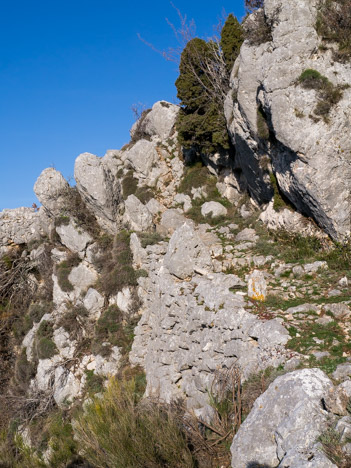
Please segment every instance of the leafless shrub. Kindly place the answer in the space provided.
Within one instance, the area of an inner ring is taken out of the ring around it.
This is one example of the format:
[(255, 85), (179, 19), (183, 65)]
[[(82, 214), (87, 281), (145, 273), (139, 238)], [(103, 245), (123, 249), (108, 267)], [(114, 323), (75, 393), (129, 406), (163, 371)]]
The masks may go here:
[(351, 55), (351, 0), (322, 0), (319, 5), (319, 13), (317, 18), (316, 29), (325, 41), (337, 42), (339, 50), (334, 54), (334, 58), (341, 61), (346, 61), (350, 59)]

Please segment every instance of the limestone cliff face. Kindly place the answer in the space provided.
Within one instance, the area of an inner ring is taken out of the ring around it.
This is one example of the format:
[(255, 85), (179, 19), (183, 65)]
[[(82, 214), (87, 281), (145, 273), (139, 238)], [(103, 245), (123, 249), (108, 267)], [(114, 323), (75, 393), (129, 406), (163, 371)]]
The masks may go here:
[[(340, 239), (350, 234), (351, 138), (351, 88), (344, 89), (342, 98), (331, 110), (326, 123), (321, 117), (315, 119), (314, 110), (319, 99), (315, 90), (303, 89), (298, 83), (299, 76), (305, 69), (315, 69), (336, 86), (351, 85), (351, 63), (342, 64), (333, 60), (331, 51), (320, 50), (321, 41), (316, 32), (317, 0), (266, 0), (265, 13), (272, 26), (272, 40), (259, 45), (251, 45), (245, 40), (231, 76), (232, 90), (227, 98), (226, 111), (229, 129), (236, 149), (237, 162), (246, 177), (251, 196), (259, 203), (267, 203), (273, 194), (265, 166), (268, 155), (281, 191), (299, 211), (313, 218), (333, 239)], [(265, 117), (270, 136), (265, 139), (260, 137), (257, 124), (258, 108)]]

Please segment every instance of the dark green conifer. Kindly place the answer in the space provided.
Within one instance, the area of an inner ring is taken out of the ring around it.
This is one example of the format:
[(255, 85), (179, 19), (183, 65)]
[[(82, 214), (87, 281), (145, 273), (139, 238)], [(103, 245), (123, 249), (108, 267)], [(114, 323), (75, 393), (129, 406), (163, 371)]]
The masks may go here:
[(244, 40), (242, 28), (239, 22), (236, 17), (231, 14), (230, 13), (222, 29), (221, 34), (221, 40), (220, 44), (226, 64), (228, 72), (230, 73), (233, 67), (235, 61), (239, 54), (241, 46)]

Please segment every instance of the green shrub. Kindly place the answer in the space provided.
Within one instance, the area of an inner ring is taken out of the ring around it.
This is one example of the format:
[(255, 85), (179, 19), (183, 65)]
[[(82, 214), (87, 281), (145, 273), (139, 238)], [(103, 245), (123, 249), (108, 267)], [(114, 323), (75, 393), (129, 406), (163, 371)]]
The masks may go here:
[(333, 106), (334, 106), (342, 99), (344, 87), (334, 85), (324, 76), (314, 69), (306, 69), (300, 76), (298, 79), (298, 83), (305, 89), (313, 89), (317, 91), (318, 101), (314, 110), (314, 114), (319, 117), (322, 117), (327, 124), (328, 120), (328, 116)]
[(147, 247), (149, 245), (153, 245), (158, 243), (163, 240), (164, 240), (163, 236), (156, 232), (145, 232), (143, 233), (138, 233), (138, 236), (140, 241), (143, 248)]
[(60, 263), (56, 267), (56, 273), (59, 285), (63, 292), (69, 292), (73, 291), (74, 287), (69, 281), (68, 277), (74, 267), (79, 266), (80, 260), (77, 254), (71, 254), (68, 258)]
[(144, 186), (140, 187), (139, 186), (135, 192), (135, 196), (144, 204), (145, 204), (153, 198), (154, 198), (154, 194), (153, 190), (148, 187)]
[(89, 394), (93, 395), (94, 394), (99, 393), (103, 390), (103, 386), (104, 378), (98, 375), (92, 370), (85, 370), (86, 378), (85, 391)]
[(91, 463), (97, 466), (109, 466), (131, 468), (154, 468), (158, 467), (181, 468), (195, 467), (195, 461), (189, 449), (185, 435), (179, 425), (179, 421), (168, 408), (160, 404), (142, 403), (136, 389), (135, 381), (127, 382), (118, 381), (113, 379), (101, 398), (94, 398), (92, 403), (86, 407), (86, 411), (76, 420), (75, 432), (80, 449), (84, 457)]
[(48, 359), (55, 355), (58, 352), (55, 344), (52, 339), (53, 335), (53, 326), (49, 321), (43, 320), (40, 324), (36, 334), (34, 345), (35, 352), (37, 359)]
[(207, 168), (200, 162), (190, 165), (186, 166), (184, 172), (181, 182), (178, 188), (178, 193), (184, 193), (190, 196), (192, 195), (191, 192), (192, 188), (197, 188), (205, 186), (206, 188), (210, 187), (213, 191), (217, 180), (217, 178), (211, 174)]
[(132, 253), (130, 249), (130, 233), (124, 230), (119, 232), (115, 238), (111, 249), (106, 251), (99, 257), (95, 259), (95, 265), (100, 271), (99, 288), (106, 296), (110, 296), (122, 290), (126, 286), (137, 286), (137, 278), (132, 265)]
[(270, 175), (270, 181), (274, 191), (273, 206), (274, 210), (278, 212), (285, 208), (287, 208), (287, 204), (284, 200), (279, 190), (279, 189), (276, 177), (272, 172)]
[[(99, 354), (103, 356), (107, 356), (111, 353), (111, 346), (116, 346), (121, 348), (123, 354), (126, 354), (131, 348), (134, 336), (134, 330), (137, 320), (131, 317), (124, 318), (123, 314), (117, 306), (113, 305), (105, 310), (97, 322), (95, 327), (93, 344), (92, 345), (92, 350), (94, 354)], [(110, 344), (110, 346), (106, 346), (106, 342)]]

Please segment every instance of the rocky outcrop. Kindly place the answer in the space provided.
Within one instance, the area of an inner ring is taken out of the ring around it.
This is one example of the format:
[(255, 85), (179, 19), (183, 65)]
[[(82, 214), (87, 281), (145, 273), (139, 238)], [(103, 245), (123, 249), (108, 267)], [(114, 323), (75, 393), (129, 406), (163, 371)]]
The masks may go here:
[(89, 153), (83, 153), (76, 159), (74, 171), (74, 175), (79, 193), (85, 202), (88, 208), (95, 216), (100, 225), (111, 233), (116, 233), (118, 228), (117, 220), (121, 202), (122, 202), (121, 187), (118, 178), (116, 177), (117, 165), (114, 173), (111, 169), (111, 158), (107, 164), (104, 159)]
[(60, 172), (53, 168), (48, 168), (43, 170), (36, 182), (34, 186), (34, 191), (38, 199), (45, 209), (50, 217), (60, 216), (67, 206), (67, 198), (69, 191), (69, 185)]
[(43, 208), (40, 208), (38, 212), (35, 208), (23, 208), (11, 209), (6, 209), (0, 212), (0, 255), (6, 252), (7, 247), (15, 245), (21, 245), (30, 243), (31, 241), (38, 240), (47, 234), (48, 221)]
[(174, 131), (174, 127), (178, 112), (179, 112), (179, 107), (166, 101), (160, 101), (155, 103), (150, 111), (145, 113), (145, 117), (137, 121), (133, 126), (130, 132), (132, 139), (135, 138), (137, 133), (146, 137), (151, 137), (156, 136), (163, 140), (167, 140)]
[(302, 369), (277, 378), (269, 387), (264, 394), (257, 399), (251, 412), (240, 428), (234, 439), (231, 449), (233, 468), (246, 468), (250, 466), (288, 467), (295, 468), (307, 467), (316, 468), (329, 468), (336, 467), (324, 454), (318, 438), (328, 426), (328, 413), (325, 408), (324, 400), (333, 386), (331, 381), (320, 369)]
[[(142, 365), (146, 372), (147, 382), (147, 395), (157, 396), (166, 401), (179, 397), (185, 397), (189, 408), (206, 408), (208, 401), (207, 391), (211, 386), (215, 370), (229, 367), (235, 363), (241, 367), (244, 378), (256, 371), (270, 365), (277, 366), (286, 360), (284, 345), (288, 339), (288, 333), (279, 320), (271, 320), (263, 323), (254, 315), (245, 310), (246, 302), (240, 290), (247, 284), (234, 274), (210, 273), (211, 251), (215, 246), (213, 233), (204, 233), (201, 229), (197, 231), (185, 223), (175, 231), (168, 245), (163, 243), (143, 249), (133, 236), (131, 240), (133, 253), (136, 263), (148, 271), (148, 278), (139, 279), (139, 295), (143, 301), (143, 312), (139, 323), (135, 330), (135, 338), (130, 356), (131, 363)], [(206, 247), (200, 237), (206, 234), (212, 234), (210, 247)], [(218, 244), (222, 253), (222, 246)]]
[[(246, 178), (251, 196), (259, 203), (268, 203), (272, 196), (272, 190), (267, 172), (267, 155), (282, 192), (300, 212), (314, 219), (323, 230), (337, 240), (349, 235), (351, 214), (350, 195), (351, 178), (350, 161), (351, 142), (348, 136), (351, 130), (350, 89), (345, 89), (339, 103), (332, 108), (327, 122), (320, 118), (311, 118), (318, 99), (314, 90), (303, 89), (296, 81), (305, 69), (315, 69), (336, 86), (350, 85), (351, 64), (333, 61), (331, 52), (318, 49), (321, 42), (315, 29), (318, 2), (307, 0), (296, 1), (266, 0), (265, 5), (265, 14), (272, 26), (272, 40), (259, 45), (251, 45), (245, 40), (233, 70), (231, 79), (232, 89), (226, 103), (226, 112), (229, 129), (236, 148), (236, 159)], [(261, 135), (257, 122), (265, 118), (270, 135)]]

